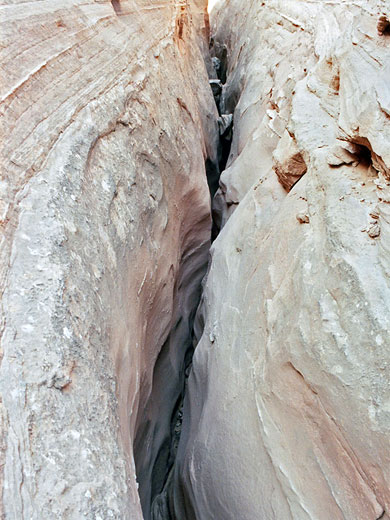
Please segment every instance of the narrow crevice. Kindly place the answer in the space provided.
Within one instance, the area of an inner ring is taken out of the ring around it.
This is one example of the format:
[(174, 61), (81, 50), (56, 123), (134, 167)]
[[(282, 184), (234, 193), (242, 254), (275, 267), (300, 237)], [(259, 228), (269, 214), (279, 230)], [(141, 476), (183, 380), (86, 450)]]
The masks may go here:
[(205, 163), (206, 175), (210, 193), (211, 199), (212, 200), (219, 186), (220, 170), (218, 166), (215, 162), (208, 158)]
[[(172, 520), (173, 516), (170, 505), (174, 468), (181, 432), (183, 416), (183, 403), (189, 374), (191, 370), (194, 347), (199, 337), (199, 319), (195, 325), (195, 318), (201, 299), (203, 278), (206, 273), (207, 264), (197, 268), (203, 272), (192, 272), (190, 276), (199, 281), (197, 285), (188, 289), (193, 292), (184, 296), (186, 303), (191, 302), (192, 308), (186, 316), (180, 318), (172, 329), (160, 352), (154, 368), (152, 391), (138, 424), (134, 447), (135, 462), (141, 503), (145, 520)], [(205, 168), (210, 195), (212, 220), (212, 230), (211, 243), (220, 232), (216, 220), (217, 214), (214, 210), (213, 199), (219, 188), (220, 173), (225, 169), (229, 157), (233, 133), (233, 115), (222, 113), (221, 106), (223, 88), (227, 74), (227, 49), (221, 46), (216, 56), (215, 49), (211, 50), (212, 62), (212, 76), (209, 81), (218, 111), (219, 142), (214, 154), (217, 159), (207, 158), (205, 162)], [(176, 366), (171, 362), (176, 355)], [(185, 273), (184, 260), (181, 269)], [(213, 40), (209, 48), (215, 47)]]
[[(193, 356), (193, 326), (195, 315), (201, 296), (201, 283), (207, 266), (193, 258), (199, 252), (195, 252), (190, 255), (184, 255), (176, 291), (181, 293), (180, 299), (182, 306), (180, 316), (171, 330), (161, 350), (154, 366), (152, 388), (150, 396), (144, 408), (140, 413), (134, 444), (134, 453), (139, 491), (144, 520), (169, 519), (169, 506), (166, 500), (169, 476), (175, 460), (180, 435), (183, 399), (186, 375)], [(193, 264), (197, 266), (191, 273), (188, 267)]]
[(219, 149), (218, 153), (219, 159), (219, 171), (222, 172), (226, 167), (230, 152), (232, 142), (233, 120), (233, 110), (226, 110), (223, 93), (227, 78), (228, 62), (228, 55), (226, 46), (220, 44), (211, 37), (210, 44), (210, 53), (212, 60), (215, 77), (210, 78), (210, 84), (218, 111), (219, 117), (218, 121), (220, 138)]
[(120, 15), (122, 10), (121, 9), (120, 0), (111, 0), (111, 3), (114, 10), (116, 14), (117, 15), (119, 16)]
[[(170, 505), (170, 499), (173, 482), (174, 466), (180, 439), (183, 416), (183, 405), (188, 379), (192, 365), (192, 359), (195, 345), (199, 336), (199, 327), (196, 318), (196, 314), (201, 303), (201, 293), (202, 285), (200, 280), (198, 289), (199, 293), (196, 304), (193, 309), (189, 320), (191, 331), (188, 343), (184, 348), (179, 344), (172, 346), (185, 352), (180, 372), (181, 382), (181, 389), (174, 405), (170, 420), (170, 424), (153, 466), (149, 480), (151, 488), (145, 489), (142, 495), (140, 485), (140, 495), (143, 506), (144, 518), (149, 520), (173, 520), (173, 516)], [(219, 173), (218, 167), (210, 160), (206, 160), (206, 171), (211, 197), (218, 187)], [(160, 388), (166, 372), (161, 368), (164, 364), (164, 358), (169, 355), (170, 349), (164, 346), (156, 364), (153, 388)], [(137, 462), (137, 454), (142, 454), (142, 447), (149, 439), (147, 431), (150, 425), (146, 424), (146, 428), (139, 431), (134, 448), (136, 456), (137, 476), (140, 481), (139, 466)], [(205, 276), (207, 266), (203, 267)]]
[(219, 118), (220, 142), (220, 156), (219, 165), (220, 173), (226, 169), (227, 164), (230, 154), (232, 142), (233, 132), (233, 114), (222, 114)]
[(209, 175), (213, 183), (209, 183), (212, 200), (212, 243), (217, 237), (221, 228), (221, 217), (218, 196), (217, 192), (220, 188), (220, 176), (227, 166), (231, 152), (231, 148), (233, 139), (234, 123), (234, 110), (237, 103), (238, 99), (232, 104), (229, 97), (229, 109), (227, 109), (225, 90), (225, 86), (227, 78), (228, 64), (228, 56), (227, 47), (217, 42), (212, 38), (210, 41), (210, 53), (212, 61), (214, 73), (209, 82), (213, 93), (218, 112), (219, 141), (218, 148), (218, 174)]
[(222, 84), (225, 84), (227, 79), (228, 63), (228, 54), (226, 45), (221, 45), (218, 41), (217, 43), (213, 37), (210, 40), (209, 49), (215, 71)]

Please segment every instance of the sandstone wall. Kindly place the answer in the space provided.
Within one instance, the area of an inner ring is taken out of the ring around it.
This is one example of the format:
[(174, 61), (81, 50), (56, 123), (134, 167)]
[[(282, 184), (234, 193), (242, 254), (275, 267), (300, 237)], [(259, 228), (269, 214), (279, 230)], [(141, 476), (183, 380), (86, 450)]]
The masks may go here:
[[(216, 160), (216, 112), (202, 55), (207, 49), (208, 22), (205, 1), (69, 0), (60, 2), (43, 0), (31, 2), (7, 1), (0, 7), (2, 47), (1, 102), (2, 160), (1, 201), (1, 373), (1, 444), (2, 516), (8, 520), (78, 519), (87, 518), (96, 520), (142, 518), (134, 467), (133, 444), (138, 431), (147, 419), (144, 450), (138, 461), (140, 467), (153, 463), (169, 433), (164, 425), (157, 427), (154, 415), (144, 411), (152, 394), (162, 394), (161, 415), (169, 417), (182, 388), (184, 357), (189, 344), (192, 313), (199, 297), (199, 283), (205, 269), (210, 232), (209, 196), (205, 173), (205, 159)], [(169, 335), (165, 381), (153, 388), (153, 374), (157, 358)], [(147, 490), (149, 474), (143, 475), (140, 487)]]
[(184, 409), (183, 428), (175, 474), (173, 502), (177, 519), (269, 520), (273, 519), (360, 520), (390, 518), (390, 320), (390, 84), (390, 38), (386, 21), (390, 18), (389, 3), (377, 1), (335, 2), (283, 0), (248, 2), (226, 0), (213, 12), (216, 54), (221, 57), (226, 45), (228, 73), (222, 101), (222, 112), (234, 112), (234, 138), (227, 169), (222, 175), (217, 200), (223, 229), (211, 249), (212, 260), (198, 321), (205, 329), (195, 352)]

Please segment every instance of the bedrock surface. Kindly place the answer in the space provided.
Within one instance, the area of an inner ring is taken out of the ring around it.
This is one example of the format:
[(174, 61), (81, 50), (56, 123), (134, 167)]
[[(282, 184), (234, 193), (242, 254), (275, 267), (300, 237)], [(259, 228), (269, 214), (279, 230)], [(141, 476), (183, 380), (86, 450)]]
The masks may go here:
[[(208, 19), (205, 1), (141, 0), (102, 1), (81, 0), (21, 2), (7, 1), (0, 7), (3, 69), (1, 84), (2, 177), (1, 184), (1, 374), (1, 484), (0, 517), (10, 520), (88, 519), (95, 520), (149, 518), (150, 470), (170, 435), (169, 422), (183, 386), (185, 355), (191, 343), (191, 322), (199, 297), (199, 284), (206, 268), (211, 226), (209, 193), (205, 173), (205, 160), (216, 161), (217, 116), (204, 61), (208, 47)], [(145, 441), (138, 454), (139, 477), (136, 483), (133, 444), (142, 426)], [(155, 389), (155, 366), (164, 345), (164, 378)], [(159, 401), (157, 418), (150, 401), (157, 394)], [(142, 515), (139, 494), (145, 509)]]
[[(0, 88), (2, 178), (0, 182), (0, 336), (0, 517), (9, 520), (287, 520), (390, 520), (390, 11), (386, 0), (325, 1), (271, 0), (266, 2), (234, 0), (219, 1), (212, 15), (211, 62), (206, 0), (80, 0), (23, 2), (6, 0), (0, 8), (2, 78)], [(218, 187), (218, 163), (225, 168), (213, 204), (214, 225), (211, 231), (210, 193)], [(214, 236), (206, 278), (210, 239)]]
[(175, 471), (172, 502), (176, 519), (277, 520), (360, 520), (390, 518), (390, 353), (389, 332), (390, 300), (390, 63), (389, 10), (387, 2), (364, 1), (346, 2), (272, 0), (262, 2), (231, 0), (218, 4), (213, 14), (214, 50), (222, 62), (227, 55), (227, 79), (221, 98), (222, 113), (234, 112), (233, 142), (226, 170), (222, 174), (216, 202), (223, 227), (211, 250), (212, 259), (197, 320), (199, 330), (205, 327), (195, 352), (184, 405), (183, 427)]

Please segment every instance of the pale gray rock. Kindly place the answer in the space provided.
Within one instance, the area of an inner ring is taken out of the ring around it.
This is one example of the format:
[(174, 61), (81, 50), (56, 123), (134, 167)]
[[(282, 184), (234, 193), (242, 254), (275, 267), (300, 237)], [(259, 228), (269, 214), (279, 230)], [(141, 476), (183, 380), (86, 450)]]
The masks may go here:
[[(1, 517), (7, 520), (105, 520), (143, 519), (139, 495), (149, 518), (150, 474), (162, 444), (170, 438), (169, 424), (157, 421), (150, 397), (161, 398), (160, 415), (169, 419), (182, 390), (184, 357), (191, 344), (191, 320), (199, 298), (199, 284), (206, 267), (211, 226), (209, 196), (205, 173), (205, 159), (215, 162), (218, 137), (217, 111), (212, 97), (203, 56), (208, 49), (208, 19), (205, 1), (78, 0), (26, 2), (7, 1), (0, 7), (2, 48), (1, 113), (2, 117), (1, 244), (1, 428), (0, 443)], [(145, 435), (143, 448), (138, 448), (139, 481), (135, 476), (134, 443), (141, 429)], [(166, 358), (165, 380), (155, 371), (163, 345)]]
[[(390, 84), (390, 56), (389, 37), (377, 22), (390, 15), (387, 1), (361, 0), (353, 2), (289, 1), (246, 2), (234, 0), (219, 3), (213, 15), (215, 49), (227, 48), (228, 75), (221, 102), (223, 112), (234, 112), (234, 134), (230, 157), (217, 196), (223, 229), (211, 248), (211, 262), (197, 319), (200, 341), (196, 348), (184, 408), (183, 430), (179, 448), (172, 501), (176, 519), (271, 520), (360, 520), (390, 518), (390, 203)], [(291, 189), (290, 162), (299, 153), (308, 168)]]

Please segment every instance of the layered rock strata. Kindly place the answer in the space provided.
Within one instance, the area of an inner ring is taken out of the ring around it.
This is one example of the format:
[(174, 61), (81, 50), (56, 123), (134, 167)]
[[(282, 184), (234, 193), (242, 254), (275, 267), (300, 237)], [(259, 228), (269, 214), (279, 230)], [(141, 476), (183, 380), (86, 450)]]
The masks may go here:
[[(205, 1), (81, 0), (26, 2), (7, 1), (0, 7), (3, 68), (1, 86), (2, 143), (1, 218), (1, 410), (1, 517), (10, 520), (92, 519), (96, 520), (142, 518), (138, 487), (147, 519), (151, 497), (151, 470), (159, 458), (167, 463), (171, 418), (182, 391), (186, 353), (191, 346), (191, 322), (199, 297), (199, 286), (207, 261), (211, 221), (204, 161), (216, 165), (217, 115), (203, 57), (208, 49), (208, 20)], [(138, 483), (135, 474), (133, 442), (141, 431), (143, 440), (137, 450)]]
[(172, 498), (176, 519), (274, 520), (360, 520), (390, 518), (390, 281), (390, 41), (387, 26), (390, 14), (386, 1), (287, 1), (247, 2), (228, 0), (214, 11), (214, 46), (222, 64), (227, 56), (227, 78), (221, 97), (222, 113), (234, 113), (234, 136), (227, 167), (223, 173), (217, 198), (222, 229), (210, 252), (212, 259), (197, 320), (201, 338), (195, 352), (184, 407), (184, 416)]

